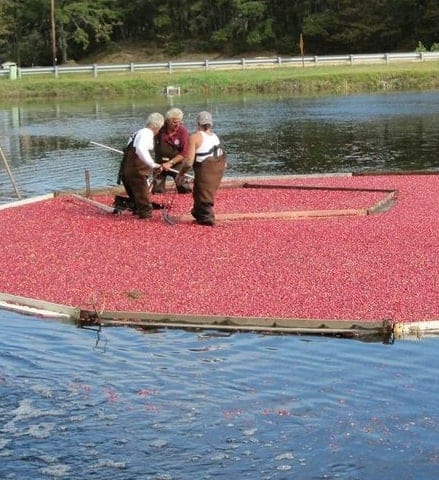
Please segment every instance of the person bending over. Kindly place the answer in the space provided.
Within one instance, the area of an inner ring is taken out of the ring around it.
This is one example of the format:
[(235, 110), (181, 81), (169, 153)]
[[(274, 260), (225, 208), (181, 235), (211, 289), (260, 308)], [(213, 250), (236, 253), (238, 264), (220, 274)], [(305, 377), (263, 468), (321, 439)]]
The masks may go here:
[(147, 182), (147, 177), (153, 172), (161, 172), (162, 166), (154, 161), (150, 152), (154, 151), (154, 138), (158, 133), (164, 122), (164, 116), (156, 112), (150, 114), (146, 120), (144, 128), (138, 130), (130, 139), (126, 150), (126, 154), (121, 166), (121, 170), (120, 174), (121, 180), (130, 199), (134, 206), (133, 213), (141, 219), (147, 219), (151, 218), (153, 208), (150, 196), (150, 188)]

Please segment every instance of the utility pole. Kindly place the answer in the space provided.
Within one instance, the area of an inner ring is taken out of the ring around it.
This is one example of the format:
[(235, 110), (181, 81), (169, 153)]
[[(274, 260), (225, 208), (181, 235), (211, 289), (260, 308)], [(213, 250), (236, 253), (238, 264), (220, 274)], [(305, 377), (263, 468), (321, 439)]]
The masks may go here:
[(300, 33), (299, 45), (302, 58), (302, 65), (304, 68), (304, 44), (303, 35), (304, 34)]
[(51, 0), (51, 24), (52, 52), (53, 66), (56, 66), (57, 62), (56, 51), (57, 51), (56, 46), (56, 38), (55, 17), (55, 0)]

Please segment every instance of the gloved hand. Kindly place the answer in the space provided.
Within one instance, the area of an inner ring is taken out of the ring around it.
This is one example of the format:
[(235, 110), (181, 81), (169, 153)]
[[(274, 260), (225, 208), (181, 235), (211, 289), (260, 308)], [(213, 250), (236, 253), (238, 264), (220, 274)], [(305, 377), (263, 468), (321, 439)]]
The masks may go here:
[(181, 171), (176, 175), (175, 179), (175, 183), (177, 187), (182, 185), (183, 182), (185, 178), (185, 174)]

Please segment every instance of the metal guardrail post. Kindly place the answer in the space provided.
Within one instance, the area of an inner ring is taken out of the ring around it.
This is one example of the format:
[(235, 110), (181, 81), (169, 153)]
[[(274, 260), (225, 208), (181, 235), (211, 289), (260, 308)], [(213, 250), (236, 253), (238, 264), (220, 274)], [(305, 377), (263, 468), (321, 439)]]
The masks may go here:
[(16, 80), (17, 78), (17, 74), (18, 68), (16, 64), (9, 66), (9, 79), (12, 80)]
[(132, 61), (130, 64), (130, 72), (133, 73), (135, 69), (134, 64)]
[(246, 67), (246, 59), (244, 58), (241, 59), (242, 68), (245, 69)]
[(94, 78), (97, 78), (98, 74), (98, 68), (96, 64), (94, 64), (93, 67), (93, 72)]
[(205, 61), (205, 70), (208, 70), (209, 66), (209, 61), (207, 58)]
[(169, 73), (172, 74), (172, 62), (170, 61), (169, 60), (168, 65)]

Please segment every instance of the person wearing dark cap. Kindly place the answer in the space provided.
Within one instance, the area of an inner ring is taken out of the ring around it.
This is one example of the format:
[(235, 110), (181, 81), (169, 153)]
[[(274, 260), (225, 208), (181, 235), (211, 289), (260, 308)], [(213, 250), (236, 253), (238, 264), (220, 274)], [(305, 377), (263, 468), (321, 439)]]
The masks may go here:
[(207, 111), (201, 111), (197, 117), (197, 131), (190, 135), (188, 156), (184, 161), (176, 181), (184, 177), (184, 174), (192, 167), (194, 171), (193, 198), (193, 206), (191, 213), (197, 223), (201, 225), (206, 225), (213, 226), (215, 222), (215, 217), (214, 208), (216, 193), (218, 189), (227, 165), (227, 157), (225, 151), (219, 138), (213, 131), (213, 122), (211, 113)]

